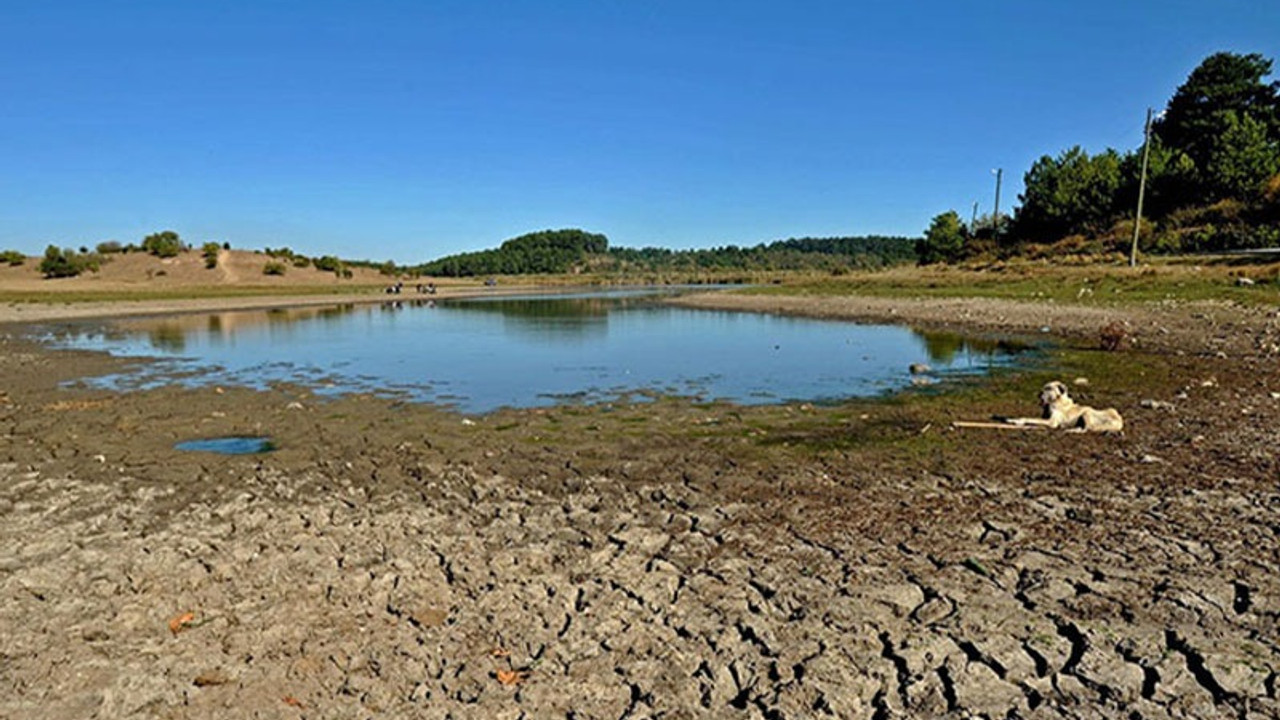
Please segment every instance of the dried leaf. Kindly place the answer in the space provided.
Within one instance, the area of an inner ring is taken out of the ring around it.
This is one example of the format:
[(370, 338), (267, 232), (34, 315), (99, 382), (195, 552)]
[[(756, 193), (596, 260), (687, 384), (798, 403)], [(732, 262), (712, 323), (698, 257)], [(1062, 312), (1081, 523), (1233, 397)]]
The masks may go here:
[(496, 647), (491, 650), (491, 656), (495, 658), (505, 658), (510, 656), (510, 652), (500, 647)]
[(170, 619), (168, 625), (171, 632), (175, 636), (190, 626), (194, 622), (196, 615), (192, 612), (187, 612)]
[(504, 670), (500, 669), (496, 673), (497, 680), (502, 684), (506, 686), (515, 686), (520, 684), (527, 680), (529, 676), (528, 671), (518, 670)]
[(291, 695), (287, 695), (282, 698), (282, 700), (285, 704), (290, 706), (300, 708), (300, 709), (304, 708), (304, 704), (300, 700), (295, 697)]

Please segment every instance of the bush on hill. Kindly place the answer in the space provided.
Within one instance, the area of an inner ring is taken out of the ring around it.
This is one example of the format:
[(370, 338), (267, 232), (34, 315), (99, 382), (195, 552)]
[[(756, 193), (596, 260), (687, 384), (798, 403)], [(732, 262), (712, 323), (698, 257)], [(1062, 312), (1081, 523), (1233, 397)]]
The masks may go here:
[(161, 258), (168, 258), (176, 256), (187, 248), (176, 232), (167, 230), (146, 236), (143, 240), (142, 247), (146, 252)]
[(202, 247), (202, 255), (205, 261), (205, 267), (208, 269), (213, 269), (217, 267), (218, 259), (222, 246), (216, 242), (205, 242)]
[(99, 270), (104, 258), (98, 254), (79, 253), (69, 248), (59, 248), (51, 244), (46, 250), (39, 269), (46, 279), (72, 277), (77, 276), (87, 271), (94, 272)]

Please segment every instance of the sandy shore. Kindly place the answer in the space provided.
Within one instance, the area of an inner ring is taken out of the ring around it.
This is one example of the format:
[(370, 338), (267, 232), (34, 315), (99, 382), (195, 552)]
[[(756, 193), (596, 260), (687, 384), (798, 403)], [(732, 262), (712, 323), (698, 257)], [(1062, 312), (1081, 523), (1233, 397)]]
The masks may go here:
[[(666, 401), (644, 405), (501, 412), (478, 418), (367, 396), (322, 400), (304, 388), (157, 390), (126, 394), (63, 387), (62, 381), (117, 368), (120, 362), (92, 354), (48, 351), (0, 333), (0, 718), (372, 717), (505, 718), (1277, 717), (1280, 609), (1279, 375), (1276, 368), (1274, 312), (1210, 305), (1120, 311), (982, 302), (711, 296), (686, 301), (747, 310), (1059, 334), (1090, 344), (1103, 323), (1127, 322), (1139, 344), (1127, 353), (1063, 355), (1063, 366), (1012, 374), (990, 388), (962, 392), (961, 411), (976, 417), (1023, 407), (1044, 378), (1107, 368), (1076, 389), (1083, 399), (1120, 408), (1129, 426), (1124, 437), (946, 430), (958, 402), (924, 394), (906, 402), (748, 408)], [(231, 457), (174, 451), (175, 440), (232, 434), (269, 435), (280, 447), (268, 455)], [(152, 313), (243, 307), (198, 300), (145, 308)]]
[(353, 304), (367, 304), (397, 301), (456, 298), (555, 291), (553, 289), (536, 286), (506, 286), (499, 288), (442, 287), (433, 295), (417, 293), (410, 287), (395, 295), (373, 290), (346, 293), (295, 295), (284, 294), (235, 297), (211, 297), (164, 300), (98, 301), (55, 303), (40, 302), (24, 303), (0, 303), (0, 324), (23, 323), (94, 318), (168, 315), (193, 313)]

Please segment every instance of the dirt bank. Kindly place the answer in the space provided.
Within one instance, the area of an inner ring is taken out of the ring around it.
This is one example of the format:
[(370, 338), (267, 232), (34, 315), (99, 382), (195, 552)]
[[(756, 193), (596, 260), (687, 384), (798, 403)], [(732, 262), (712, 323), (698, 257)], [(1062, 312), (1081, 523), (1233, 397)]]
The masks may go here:
[[(741, 408), (680, 402), (504, 412), (477, 418), (367, 396), (322, 401), (303, 388), (160, 390), (123, 395), (58, 386), (60, 381), (111, 369), (119, 362), (91, 354), (45, 351), (8, 336), (0, 355), (0, 717), (322, 718), (327, 717), (521, 718), (1276, 717), (1280, 660), (1280, 468), (1275, 461), (1280, 384), (1270, 346), (1275, 318), (1264, 311), (1172, 307), (1118, 317), (1057, 307), (852, 300), (744, 300), (715, 296), (719, 306), (1038, 332), (1041, 327), (1088, 340), (1103, 321), (1128, 320), (1140, 344), (1125, 353), (1064, 353), (1045, 369), (1010, 374), (990, 386), (831, 407)], [(1085, 400), (1120, 408), (1130, 429), (1123, 437), (1017, 432), (964, 433), (946, 430), (949, 419), (1023, 410), (1045, 377), (1090, 378), (1074, 388)], [(176, 439), (250, 433), (272, 436), (280, 450), (243, 458), (175, 452)]]
[(672, 302), (686, 306), (916, 325), (928, 328), (1008, 334), (1047, 334), (1097, 345), (1101, 330), (1114, 322), (1124, 327), (1128, 344), (1161, 352), (1187, 352), (1207, 354), (1230, 351), (1239, 355), (1265, 351), (1280, 354), (1280, 313), (1272, 306), (1249, 306), (1225, 302), (1172, 302), (1122, 306), (1065, 304), (1050, 302), (1021, 302), (988, 298), (902, 298), (839, 296), (754, 295), (730, 293), (705, 293), (681, 297)]

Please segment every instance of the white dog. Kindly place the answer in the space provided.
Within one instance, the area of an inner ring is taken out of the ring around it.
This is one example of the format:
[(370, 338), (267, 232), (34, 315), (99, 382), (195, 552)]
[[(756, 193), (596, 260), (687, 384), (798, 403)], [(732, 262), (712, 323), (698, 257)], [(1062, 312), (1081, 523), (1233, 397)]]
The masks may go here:
[(1118, 411), (1111, 408), (1100, 410), (1087, 406), (1076, 404), (1069, 396), (1067, 386), (1059, 381), (1052, 381), (1043, 386), (1039, 397), (1043, 412), (1043, 416), (1039, 418), (1000, 418), (1003, 422), (1020, 426), (1041, 426), (1053, 429), (1065, 429), (1076, 432), (1121, 432), (1123, 428), (1123, 419)]

